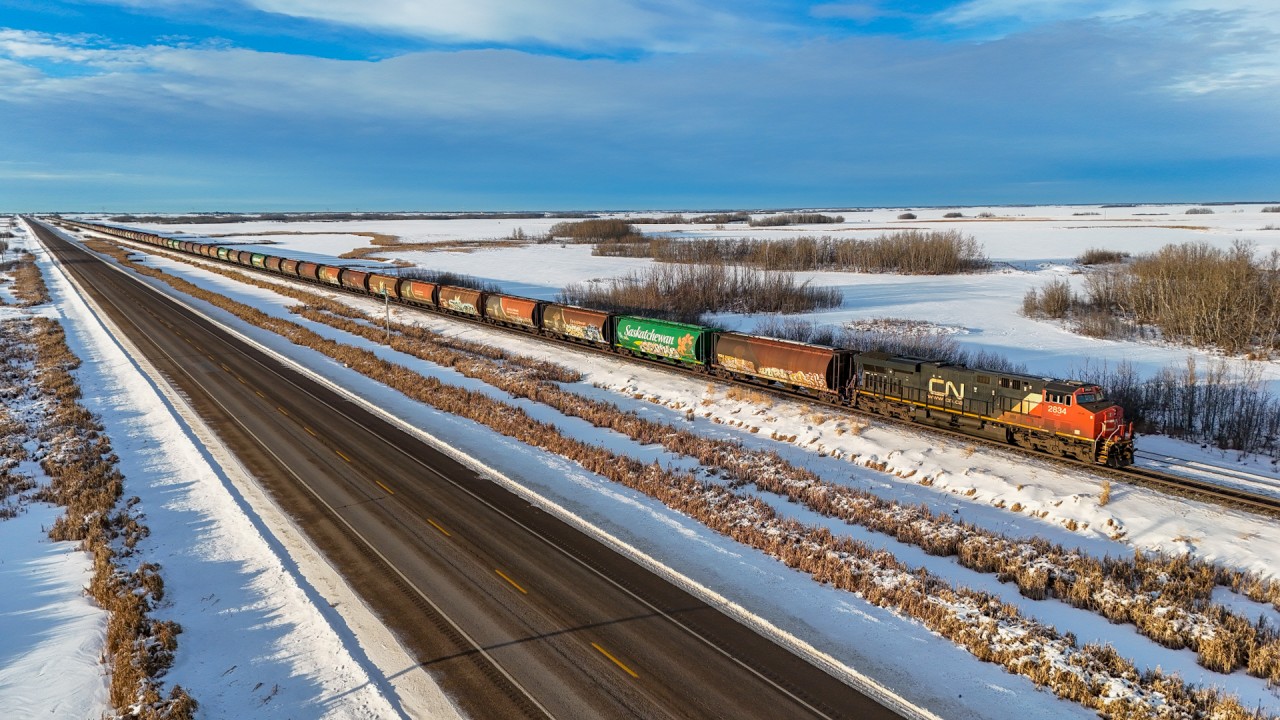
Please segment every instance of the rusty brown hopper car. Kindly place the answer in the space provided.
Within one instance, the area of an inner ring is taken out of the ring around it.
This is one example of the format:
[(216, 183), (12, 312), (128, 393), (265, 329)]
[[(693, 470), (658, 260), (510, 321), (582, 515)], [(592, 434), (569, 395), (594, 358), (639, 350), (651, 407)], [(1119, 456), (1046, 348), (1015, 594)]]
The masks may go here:
[(482, 293), (472, 289), (453, 286), (442, 286), (437, 290), (438, 306), (442, 309), (447, 310), (455, 313), (480, 317), (483, 308)]
[(533, 328), (537, 328), (538, 312), (540, 303), (530, 299), (497, 294), (490, 294), (485, 296), (485, 317), (495, 322), (511, 325)]
[(317, 273), (320, 266), (316, 263), (312, 262), (300, 262), (297, 269), (299, 277), (309, 280), (317, 280)]
[(386, 295), (393, 299), (400, 299), (397, 287), (398, 283), (396, 278), (375, 273), (368, 276), (368, 292), (372, 293), (379, 296)]
[(546, 332), (575, 340), (606, 345), (610, 344), (610, 313), (557, 304), (548, 304), (543, 309), (542, 326)]
[(299, 261), (291, 259), (285, 258), (281, 260), (280, 267), (280, 271), (284, 274), (294, 276), (298, 275), (299, 269)]
[(821, 393), (838, 393), (846, 386), (853, 370), (852, 352), (827, 347), (728, 332), (716, 335), (713, 351), (713, 361), (715, 369)]
[(433, 306), (437, 303), (435, 299), (436, 284), (417, 280), (405, 280), (400, 283), (399, 290), (401, 299), (414, 303)]
[(340, 277), (342, 286), (348, 288), (364, 292), (368, 291), (368, 284), (369, 273), (350, 269), (343, 269)]
[(281, 268), (283, 260), (279, 257), (275, 256), (267, 256), (265, 260), (265, 265), (266, 269), (272, 272), (278, 273), (282, 272)]
[(317, 279), (323, 282), (334, 285), (340, 285), (340, 276), (342, 268), (333, 266), (321, 265), (317, 272)]

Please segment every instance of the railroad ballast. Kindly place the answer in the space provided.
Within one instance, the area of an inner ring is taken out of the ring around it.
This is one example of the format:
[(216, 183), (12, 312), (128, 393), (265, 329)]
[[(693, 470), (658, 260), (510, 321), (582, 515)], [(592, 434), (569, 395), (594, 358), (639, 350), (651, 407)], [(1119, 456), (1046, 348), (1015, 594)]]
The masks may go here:
[(945, 428), (1055, 455), (1117, 467), (1133, 463), (1133, 425), (1125, 421), (1123, 408), (1106, 398), (1101, 387), (1080, 382), (979, 369), (904, 356), (845, 350), (650, 318), (605, 312), (499, 293), (493, 293), (240, 250), (211, 243), (175, 239), (139, 230), (61, 219), (61, 223), (326, 286), (468, 318), (525, 332), (661, 362), (687, 371), (734, 379), (899, 419)]

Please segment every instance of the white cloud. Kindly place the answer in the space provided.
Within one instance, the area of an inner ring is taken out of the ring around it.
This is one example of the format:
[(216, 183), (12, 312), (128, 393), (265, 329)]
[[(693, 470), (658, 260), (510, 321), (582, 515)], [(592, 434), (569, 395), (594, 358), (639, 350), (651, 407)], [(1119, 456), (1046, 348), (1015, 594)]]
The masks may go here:
[(676, 0), (541, 0), (537, 2), (513, 2), (506, 0), (302, 0), (244, 0), (261, 11), (459, 44), (534, 44), (593, 51), (635, 48), (662, 51), (683, 51), (706, 46), (707, 41), (751, 23), (710, 6)]
[(116, 45), (96, 36), (88, 35), (57, 35), (24, 30), (0, 29), (0, 57), (21, 63), (39, 62), (105, 69), (125, 69), (144, 65), (150, 52), (147, 48)]
[(960, 25), (973, 25), (990, 22), (1013, 20), (1029, 25), (1089, 18), (1128, 19), (1151, 15), (1173, 15), (1190, 12), (1245, 13), (1274, 28), (1280, 20), (1280, 12), (1274, 0), (970, 0), (936, 15), (939, 20)]
[(906, 13), (883, 8), (878, 3), (864, 2), (847, 2), (845, 3), (826, 3), (817, 5), (810, 9), (810, 13), (813, 17), (827, 19), (845, 19), (865, 23), (888, 17), (907, 17)]

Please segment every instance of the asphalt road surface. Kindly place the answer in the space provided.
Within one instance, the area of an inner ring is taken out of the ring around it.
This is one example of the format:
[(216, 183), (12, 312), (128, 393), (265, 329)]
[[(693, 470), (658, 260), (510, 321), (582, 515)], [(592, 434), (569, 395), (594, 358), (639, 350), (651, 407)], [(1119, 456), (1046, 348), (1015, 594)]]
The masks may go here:
[(67, 271), (188, 401), (421, 663), (470, 717), (641, 718), (889, 718), (900, 717), (858, 691), (572, 527), (542, 511), (385, 419), (242, 340), (33, 221), (37, 234)]

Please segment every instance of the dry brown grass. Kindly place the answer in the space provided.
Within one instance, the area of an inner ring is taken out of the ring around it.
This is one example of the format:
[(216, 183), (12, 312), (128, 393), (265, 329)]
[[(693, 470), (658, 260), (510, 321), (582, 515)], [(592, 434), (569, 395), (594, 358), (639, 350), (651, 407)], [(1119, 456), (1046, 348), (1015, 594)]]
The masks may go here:
[(22, 307), (30, 307), (49, 302), (50, 298), (47, 287), (39, 270), (35, 263), (35, 257), (29, 253), (23, 253), (19, 257), (16, 269), (12, 272), (14, 280), (11, 291)]
[(108, 614), (105, 657), (111, 673), (109, 692), (111, 705), (124, 716), (150, 720), (185, 720), (193, 717), (198, 703), (176, 684), (167, 697), (162, 696), (160, 679), (172, 664), (178, 624), (150, 617), (150, 611), (163, 597), (163, 584), (157, 564), (143, 563), (131, 570), (116, 558), (131, 555), (138, 541), (150, 531), (129, 509), (119, 507), (124, 478), (115, 466), (118, 460), (99, 420), (79, 403), (80, 390), (72, 373), (80, 362), (67, 345), (62, 327), (55, 321), (37, 316), (31, 320), (27, 339), (32, 348), (31, 387), (42, 402), (44, 416), (36, 434), (44, 452), (41, 464), (50, 482), (36, 493), (39, 499), (66, 508), (48, 532), (52, 540), (79, 540), (94, 557), (94, 570), (88, 592)]

